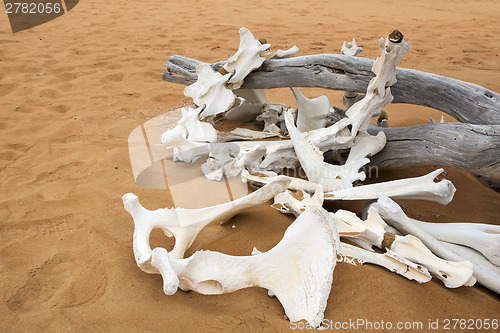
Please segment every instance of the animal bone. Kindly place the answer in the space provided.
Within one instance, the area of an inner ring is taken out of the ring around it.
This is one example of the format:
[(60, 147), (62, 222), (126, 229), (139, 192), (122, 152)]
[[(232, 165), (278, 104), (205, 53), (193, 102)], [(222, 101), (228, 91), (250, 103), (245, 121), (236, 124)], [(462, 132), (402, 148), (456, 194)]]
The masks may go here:
[[(372, 251), (373, 246), (389, 251), (384, 255), (363, 253), (363, 250), (341, 245), (340, 254), (343, 256), (352, 257), (378, 264), (406, 277), (421, 282), (426, 282), (431, 279), (428, 270), (439, 278), (448, 288), (454, 288), (474, 282), (472, 277), (472, 266), (469, 261), (452, 262), (441, 259), (435, 256), (416, 238), (410, 235), (402, 237), (397, 235), (387, 236), (386, 223), (382, 220), (375, 207), (370, 207), (367, 218), (363, 222), (354, 213), (340, 209), (335, 213), (330, 213), (340, 236), (345, 237), (359, 245), (365, 250)], [(302, 201), (297, 200), (288, 192), (277, 194), (273, 207), (284, 213), (290, 212), (298, 216), (305, 210), (310, 203), (312, 198), (305, 194)], [(390, 240), (386, 242), (386, 237), (394, 237)]]
[[(351, 56), (355, 56), (362, 52), (362, 48), (357, 46), (355, 39), (353, 38), (352, 42), (348, 42), (344, 41), (341, 49), (341, 53), (345, 55)], [(364, 98), (355, 91), (345, 91), (343, 97), (344, 110), (347, 110), (355, 103)]]
[(131, 193), (125, 194), (122, 199), (126, 210), (133, 218), (135, 227), (134, 232), (133, 243), (134, 253), (137, 265), (146, 272), (151, 273), (157, 272), (151, 268), (151, 249), (149, 245), (149, 235), (154, 228), (159, 228), (163, 230), (166, 235), (175, 237), (175, 245), (173, 249), (169, 254), (170, 258), (175, 259), (183, 258), (185, 252), (190, 246), (200, 231), (207, 225), (216, 221), (225, 222), (230, 218), (243, 210), (265, 202), (286, 189), (289, 182), (287, 179), (281, 178), (275, 182), (241, 198), (224, 204), (198, 209), (184, 209), (182, 208), (160, 209), (153, 211), (148, 210), (139, 203), (137, 196)]
[(202, 106), (196, 109), (189, 107), (183, 107), (181, 110), (182, 114), (182, 118), (178, 122), (178, 124), (184, 126), (187, 131), (187, 139), (192, 141), (203, 142), (215, 142), (217, 139), (217, 132), (213, 126), (209, 123), (205, 122), (201, 122), (198, 117), (202, 110)]
[(386, 139), (385, 135), (379, 135), (384, 132), (380, 132), (375, 136), (373, 136), (364, 131), (362, 132), (358, 132), (358, 134), (354, 140), (354, 144), (351, 149), (348, 157), (345, 164), (348, 164), (361, 159), (365, 157), (370, 157), (378, 153), (384, 148), (386, 143)]
[[(417, 226), (408, 218), (399, 205), (389, 198), (387, 197), (381, 197), (371, 206), (376, 207), (382, 218), (403, 233), (413, 235), (419, 238), (422, 243), (436, 255), (447, 260), (464, 263), (464, 272), (461, 273), (462, 277), (468, 276), (469, 265), (472, 272), (472, 263), (466, 261), (461, 257), (443, 245), (431, 235)], [(439, 276), (453, 285), (454, 285), (454, 281), (450, 281), (449, 276), (445, 274), (439, 274)], [(472, 285), (475, 279), (471, 277), (466, 285)]]
[(297, 102), (297, 127), (300, 132), (310, 131), (316, 129), (325, 127), (327, 122), (327, 116), (330, 112), (330, 104), (328, 98), (323, 95), (313, 99), (309, 99), (303, 96), (299, 89), (295, 87), (291, 87), (292, 92)]
[(204, 108), (199, 117), (205, 117), (218, 114), (228, 110), (235, 104), (235, 96), (232, 91), (226, 88), (226, 84), (229, 79), (230, 74), (223, 75), (214, 71), (209, 64), (201, 63), (196, 69), (198, 80), (194, 83), (183, 90), (186, 97), (191, 97), (196, 105)]
[(325, 200), (358, 200), (379, 198), (385, 196), (393, 198), (425, 200), (437, 202), (443, 205), (448, 204), (453, 198), (456, 189), (450, 180), (443, 179), (436, 183), (434, 179), (445, 171), (442, 169), (438, 169), (428, 174), (423, 176), (378, 183), (358, 186), (352, 188), (333, 191), (325, 194)]
[(473, 249), (465, 246), (449, 243), (441, 242), (441, 244), (458, 255), (469, 261), (473, 263), (474, 267), (474, 276), (480, 284), (493, 291), (500, 294), (500, 267), (493, 264), (488, 260), (480, 253)]
[(293, 117), (290, 111), (285, 112), (285, 122), (295, 150), (297, 157), (309, 180), (322, 185), (327, 191), (331, 191), (337, 189), (352, 187), (352, 183), (357, 180), (363, 180), (367, 177), (364, 172), (357, 172), (361, 167), (369, 162), (369, 159), (364, 158), (342, 166), (331, 165), (323, 161), (322, 153), (317, 148), (315, 149), (308, 143), (301, 132), (295, 127)]
[[(337, 190), (324, 193), (324, 200), (357, 200), (376, 199), (382, 196), (386, 196), (394, 198), (407, 199), (424, 200), (433, 201), (445, 205), (452, 200), (456, 189), (450, 181), (445, 179), (435, 183), (434, 179), (445, 170), (440, 169), (423, 176), (378, 183), (366, 185), (361, 185), (350, 188)], [(259, 171), (259, 174), (251, 174), (243, 170), (241, 176), (244, 182), (249, 181), (255, 184), (264, 185), (276, 180), (277, 174)], [(303, 191), (311, 193), (315, 191), (317, 184), (313, 182), (294, 177), (282, 176), (287, 177), (290, 181), (289, 190)]]
[(424, 283), (430, 281), (432, 277), (426, 268), (421, 265), (412, 262), (402, 257), (393, 251), (387, 249), (385, 253), (381, 253), (371, 252), (361, 248), (346, 243), (340, 242), (340, 254), (338, 255), (339, 261), (350, 263), (356, 266), (356, 261), (362, 265), (366, 263), (369, 263), (381, 266), (389, 270), (405, 277), (410, 280), (414, 280), (420, 283)]
[[(240, 88), (243, 83), (243, 81), (248, 74), (255, 69), (260, 67), (266, 58), (265, 56), (260, 55), (269, 48), (271, 44), (261, 44), (261, 42), (255, 39), (252, 33), (246, 28), (242, 28), (239, 30), (240, 38), (239, 50), (233, 56), (228, 59), (226, 64), (222, 67), (229, 73), (232, 74), (229, 83), (232, 87), (233, 90)], [(267, 58), (272, 57), (272, 54), (268, 54)]]
[(299, 52), (299, 48), (296, 46), (294, 46), (289, 49), (285, 50), (278, 49), (275, 53), (272, 58), (275, 59), (280, 59), (287, 58), (291, 56), (295, 55)]
[(287, 317), (293, 322), (305, 319), (312, 327), (320, 326), (331, 288), (338, 244), (338, 235), (328, 213), (320, 205), (310, 205), (286, 230), (282, 240), (268, 252), (262, 253), (255, 252), (250, 256), (237, 257), (210, 251), (199, 251), (185, 259), (173, 259), (165, 249), (157, 248), (152, 251), (152, 267), (163, 276), (165, 293), (171, 295), (175, 290), (177, 285), (183, 290), (193, 290), (202, 294), (214, 295), (231, 292), (248, 287), (257, 286), (268, 289), (271, 294), (276, 296), (283, 306)]
[(462, 245), (472, 248), (480, 253), (496, 266), (500, 266), (500, 226), (494, 225), (475, 223), (434, 223), (421, 221), (409, 218), (413, 223), (417, 227), (432, 235), (436, 239), (444, 242)]

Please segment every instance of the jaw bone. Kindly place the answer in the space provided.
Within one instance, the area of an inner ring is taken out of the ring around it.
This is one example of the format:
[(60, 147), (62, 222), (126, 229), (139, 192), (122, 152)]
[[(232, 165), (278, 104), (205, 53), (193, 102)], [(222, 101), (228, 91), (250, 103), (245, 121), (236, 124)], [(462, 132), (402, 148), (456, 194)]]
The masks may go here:
[(364, 172), (358, 172), (361, 167), (369, 162), (369, 159), (364, 158), (342, 166), (332, 165), (323, 161), (322, 153), (318, 149), (314, 149), (301, 132), (295, 127), (293, 117), (290, 111), (285, 112), (285, 122), (298, 159), (307, 176), (308, 180), (322, 185), (327, 192), (332, 190), (352, 187), (352, 183), (357, 180), (363, 180), (367, 177)]
[(146, 272), (151, 273), (157, 272), (151, 268), (151, 249), (149, 245), (149, 235), (154, 228), (160, 228), (168, 236), (174, 236), (176, 241), (173, 249), (169, 254), (172, 259), (176, 258), (178, 259), (183, 258), (185, 252), (190, 246), (200, 231), (209, 224), (217, 221), (224, 223), (230, 218), (243, 210), (265, 202), (286, 189), (288, 185), (288, 179), (281, 178), (275, 182), (241, 198), (224, 204), (198, 209), (184, 209), (180, 208), (164, 209), (160, 209), (153, 211), (148, 210), (139, 203), (137, 196), (131, 193), (125, 194), (122, 199), (126, 210), (133, 217), (135, 228), (134, 227), (133, 245), (134, 253), (137, 265)]
[(312, 327), (318, 327), (321, 323), (331, 287), (336, 260), (338, 236), (330, 216), (320, 205), (310, 205), (286, 230), (282, 240), (272, 249), (264, 253), (254, 252), (254, 255), (237, 257), (210, 251), (199, 251), (185, 259), (172, 259), (164, 248), (155, 248), (152, 252), (152, 266), (162, 275), (164, 282), (164, 292), (168, 295), (174, 294), (178, 286), (184, 290), (193, 290), (202, 294), (212, 295), (226, 293), (249, 287), (256, 286), (268, 289), (270, 294), (276, 296), (283, 306), (287, 317), (293, 322), (305, 319)]

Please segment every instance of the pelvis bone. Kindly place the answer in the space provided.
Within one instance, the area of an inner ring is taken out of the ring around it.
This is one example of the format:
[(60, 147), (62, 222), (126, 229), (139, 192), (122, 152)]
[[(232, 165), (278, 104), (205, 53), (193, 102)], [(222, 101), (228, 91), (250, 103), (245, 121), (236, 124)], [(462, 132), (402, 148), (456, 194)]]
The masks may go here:
[(334, 224), (327, 211), (318, 205), (310, 205), (286, 230), (283, 238), (274, 248), (264, 253), (256, 253), (250, 256), (233, 256), (211, 251), (199, 251), (185, 259), (173, 259), (163, 248), (155, 248), (152, 252), (151, 265), (162, 275), (164, 282), (164, 292), (169, 295), (175, 293), (178, 287), (184, 290), (193, 290), (202, 294), (212, 295), (226, 293), (249, 287), (256, 286), (268, 289), (270, 293), (275, 295), (284, 307), (287, 317), (293, 322), (305, 319), (315, 328), (321, 323), (331, 287), (336, 260), (338, 237)]
[(123, 198), (124, 207), (134, 220), (135, 226), (133, 240), (133, 249), (137, 265), (144, 271), (148, 273), (154, 273), (158, 270), (151, 268), (151, 249), (149, 243), (149, 238), (151, 231), (155, 228), (161, 228), (167, 236), (174, 236), (176, 241), (173, 249), (169, 254), (172, 259), (180, 259), (184, 257), (184, 253), (190, 246), (200, 231), (209, 224), (217, 221), (223, 223), (243, 210), (265, 202), (271, 199), (277, 194), (286, 190), (289, 182), (286, 178), (280, 178), (275, 182), (241, 198), (227, 203), (210, 207), (198, 209), (186, 209), (180, 208), (164, 209), (160, 209), (153, 211), (148, 210), (139, 203), (137, 196), (131, 193), (125, 194)]

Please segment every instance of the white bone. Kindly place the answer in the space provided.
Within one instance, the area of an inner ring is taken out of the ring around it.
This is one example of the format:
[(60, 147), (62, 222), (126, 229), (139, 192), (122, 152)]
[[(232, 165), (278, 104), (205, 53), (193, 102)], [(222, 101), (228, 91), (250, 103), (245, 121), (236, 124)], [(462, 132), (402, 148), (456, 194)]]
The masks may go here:
[(372, 71), (375, 73), (375, 77), (371, 79), (368, 86), (366, 95), (359, 101), (354, 104), (347, 110), (346, 115), (351, 121), (352, 128), (351, 135), (355, 136), (358, 130), (365, 131), (368, 126), (370, 118), (377, 114), (387, 105), (392, 102), (393, 98), (390, 92), (390, 86), (396, 83), (396, 68), (403, 55), (410, 49), (410, 43), (404, 42), (394, 44), (387, 37), (386, 40), (382, 39), (379, 40), (379, 47), (381, 56), (377, 58), (372, 67)]
[(283, 58), (287, 58), (291, 56), (295, 55), (299, 52), (299, 48), (296, 46), (294, 46), (289, 49), (285, 50), (278, 49), (275, 53), (272, 58), (282, 59)]
[(272, 103), (268, 104), (265, 104), (261, 115), (257, 116), (255, 120), (264, 122), (264, 131), (269, 132), (276, 133), (280, 133), (279, 123), (283, 122), (283, 116), (284, 112), (288, 109), (286, 105), (279, 103)]
[(370, 263), (381, 266), (389, 270), (405, 277), (410, 280), (414, 280), (420, 283), (424, 283), (430, 281), (432, 277), (426, 268), (421, 265), (416, 264), (402, 257), (393, 251), (389, 250), (382, 254), (382, 253), (371, 252), (349, 244), (341, 242), (340, 245), (340, 262), (354, 263), (355, 266), (356, 261), (360, 264)]
[(453, 198), (456, 189), (449, 180), (443, 179), (436, 183), (434, 179), (445, 171), (442, 169), (438, 169), (428, 174), (423, 176), (365, 185), (357, 186), (352, 188), (333, 191), (325, 193), (325, 200), (354, 200), (373, 199), (385, 196), (393, 198), (425, 200), (437, 202), (443, 205), (448, 204)]
[(434, 223), (415, 220), (410, 218), (411, 221), (418, 227), (430, 234), (438, 240), (451, 243), (467, 246), (474, 249), (479, 252), (491, 262), (495, 265), (500, 266), (500, 226), (487, 224), (473, 223)]
[(345, 163), (348, 164), (355, 161), (359, 160), (365, 157), (370, 157), (381, 151), (385, 147), (386, 143), (386, 138), (385, 133), (381, 131), (375, 136), (370, 135), (366, 132), (358, 132), (358, 134), (354, 140), (354, 144), (350, 151), (347, 159)]
[(291, 322), (306, 320), (311, 326), (316, 327), (320, 325), (330, 292), (336, 260), (338, 241), (338, 235), (328, 213), (320, 205), (311, 205), (286, 230), (282, 240), (272, 249), (264, 253), (254, 251), (254, 255), (238, 257), (210, 251), (199, 251), (186, 259), (169, 259), (169, 254), (163, 249), (156, 248), (152, 253), (153, 259), (159, 273), (163, 273), (164, 285), (169, 293), (176, 282), (171, 273), (173, 270), (178, 279), (180, 288), (184, 290), (193, 290), (200, 293), (212, 295), (226, 293), (253, 286), (258, 286), (267, 289), (278, 298), (284, 308), (286, 315)]
[[(381, 197), (372, 206), (376, 207), (380, 215), (384, 220), (385, 222), (390, 224), (405, 234), (411, 234), (420, 239), (422, 243), (436, 255), (444, 259), (451, 261), (464, 263), (462, 277), (467, 276), (473, 265), (469, 262), (466, 265), (464, 259), (443, 245), (431, 235), (417, 226), (408, 218), (399, 205), (389, 198), (387, 197)], [(455, 285), (455, 281), (451, 281), (455, 276), (445, 278), (443, 274), (439, 275), (445, 280), (449, 279), (448, 283), (451, 285)], [(474, 278), (472, 277), (467, 281), (466, 285), (472, 285)]]
[(373, 251), (373, 245), (384, 250), (382, 247), (385, 231), (386, 224), (380, 217), (376, 210), (377, 209), (370, 209), (367, 218), (363, 221), (357, 217), (355, 213), (344, 210), (339, 210), (334, 213), (330, 213), (336, 225), (338, 231), (341, 236), (349, 239), (359, 245), (366, 250)]
[(500, 294), (500, 267), (493, 264), (488, 260), (479, 252), (471, 248), (464, 246), (445, 242), (441, 242), (444, 246), (458, 255), (469, 261), (473, 263), (474, 267), (474, 276), (480, 284), (493, 291)]
[[(246, 28), (242, 28), (239, 30), (240, 38), (240, 42), (238, 51), (233, 56), (229, 58), (227, 62), (223, 67), (228, 73), (232, 74), (229, 83), (232, 84), (232, 90), (240, 88), (243, 83), (244, 78), (253, 70), (260, 67), (266, 58), (260, 55), (270, 47), (270, 44), (262, 44), (254, 38), (253, 34)], [(272, 57), (272, 54), (268, 55)]]
[(148, 210), (139, 203), (137, 196), (131, 193), (125, 194), (122, 199), (126, 210), (133, 218), (135, 227), (134, 232), (133, 243), (134, 253), (137, 265), (143, 270), (148, 273), (155, 272), (151, 267), (150, 263), (151, 257), (151, 249), (149, 245), (149, 235), (154, 228), (159, 228), (163, 230), (165, 234), (174, 236), (176, 241), (173, 249), (169, 254), (172, 259), (177, 258), (183, 258), (185, 251), (189, 248), (199, 232), (207, 225), (217, 221), (223, 223), (243, 210), (265, 202), (286, 189), (289, 181), (283, 178), (239, 199), (224, 204), (198, 209), (184, 209), (180, 208), (164, 209), (160, 209), (153, 211)]
[[(218, 141), (221, 142), (226, 142), (236, 140), (260, 140), (278, 136), (279, 137), (281, 136), (279, 132), (277, 133), (268, 132), (251, 130), (246, 128), (237, 128), (231, 131), (223, 133), (221, 132), (218, 133), (219, 136)], [(382, 133), (384, 132), (379, 132)]]
[(223, 75), (213, 70), (209, 64), (202, 63), (197, 66), (196, 70), (198, 77), (197, 81), (184, 89), (184, 93), (186, 97), (191, 97), (196, 105), (204, 108), (199, 117), (205, 117), (225, 112), (233, 106), (235, 102), (235, 96), (233, 92), (226, 88), (226, 84), (229, 79), (230, 74)]
[(345, 55), (354, 56), (355, 56), (362, 52), (363, 49), (360, 47), (358, 47), (356, 42), (354, 38), (353, 38), (352, 42), (348, 42), (344, 41), (341, 49), (341, 53)]
[(453, 262), (441, 259), (434, 255), (419, 239), (412, 235), (407, 235), (403, 237), (397, 235), (391, 247), (392, 250), (407, 259), (418, 264), (425, 266), (430, 272), (444, 283), (447, 288), (457, 288), (461, 286), (471, 286), (475, 284), (476, 280), (473, 276), (473, 264), (470, 262), (465, 260)]
[[(362, 48), (357, 46), (355, 39), (353, 38), (352, 42), (348, 42), (344, 41), (341, 50), (342, 54), (351, 56), (355, 56), (362, 52)], [(345, 91), (343, 97), (344, 110), (348, 110), (353, 104), (362, 99), (362, 97), (357, 92), (351, 91)]]
[(302, 133), (295, 127), (293, 117), (290, 111), (285, 112), (285, 122), (298, 159), (307, 176), (308, 180), (323, 185), (325, 191), (331, 191), (337, 189), (352, 187), (352, 183), (357, 180), (363, 180), (367, 177), (364, 172), (359, 172), (359, 168), (368, 163), (370, 159), (364, 158), (342, 166), (332, 165), (324, 162), (321, 151), (312, 147), (307, 141)]
[(299, 88), (291, 87), (292, 92), (297, 102), (297, 127), (300, 132), (309, 131), (320, 128), (325, 128), (327, 121), (327, 116), (330, 112), (330, 104), (328, 98), (323, 95), (313, 99), (308, 99), (300, 92)]
[[(444, 205), (450, 202), (453, 198), (456, 189), (449, 180), (443, 179), (436, 183), (434, 181), (435, 177), (442, 173), (444, 169), (439, 169), (424, 176), (391, 181), (365, 185), (361, 185), (350, 188), (332, 191), (324, 193), (324, 198), (326, 201), (341, 200), (358, 200), (377, 199), (383, 196), (402, 199), (426, 200), (437, 202)], [(241, 175), (244, 182), (249, 182), (259, 185), (265, 185), (275, 180), (278, 174), (260, 171), (258, 175), (243, 171)], [(312, 193), (316, 190), (317, 183), (294, 177), (284, 176), (290, 180), (289, 190), (302, 191)]]
[[(312, 197), (306, 192), (302, 191), (296, 192), (294, 197), (289, 190), (278, 194), (274, 198), (274, 204), (271, 206), (283, 213), (289, 213), (294, 214), (297, 218), (304, 210), (305, 212), (306, 207), (312, 204), (322, 205), (324, 200), (323, 195), (323, 190), (322, 186), (317, 186), (313, 196)], [(300, 200), (296, 199), (295, 195), (301, 198)]]
[(213, 126), (209, 123), (205, 122), (201, 122), (198, 117), (202, 110), (202, 106), (196, 109), (189, 107), (184, 107), (181, 109), (182, 117), (178, 122), (178, 124), (184, 126), (186, 129), (188, 134), (187, 137), (188, 140), (200, 142), (215, 142), (217, 139), (217, 132)]

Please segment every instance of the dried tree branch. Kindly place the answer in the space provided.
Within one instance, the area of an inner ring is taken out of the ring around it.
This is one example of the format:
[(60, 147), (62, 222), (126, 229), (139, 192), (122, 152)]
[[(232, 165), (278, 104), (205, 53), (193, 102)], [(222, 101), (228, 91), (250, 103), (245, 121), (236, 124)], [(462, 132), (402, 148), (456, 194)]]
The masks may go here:
[(384, 168), (390, 169), (427, 166), (445, 166), (463, 169), (483, 177), (495, 187), (500, 187), (500, 125), (478, 125), (458, 123), (432, 123), (430, 124), (398, 128), (384, 128), (372, 126), (368, 129), (370, 134), (376, 134), (380, 131), (385, 132), (387, 139), (387, 143), (384, 149), (377, 154), (371, 157), (371, 164)]
[[(442, 111), (465, 123), (478, 124), (500, 124), (500, 94), (493, 92), (478, 85), (438, 75), (405, 68), (397, 68), (397, 82), (391, 89), (394, 99), (393, 103), (405, 103), (426, 106)], [(374, 60), (367, 58), (333, 54), (320, 54), (282, 59), (276, 59), (266, 60), (261, 67), (248, 75), (242, 88), (259, 88), (264, 89), (284, 87), (317, 87), (336, 90), (359, 92), (365, 92), (370, 80), (374, 75), (371, 70)], [(197, 78), (195, 70), (200, 61), (181, 56), (175, 55), (170, 57), (166, 65), (168, 72), (163, 73), (163, 80), (187, 85), (193, 83)], [(214, 69), (218, 70), (225, 62), (211, 64)]]

